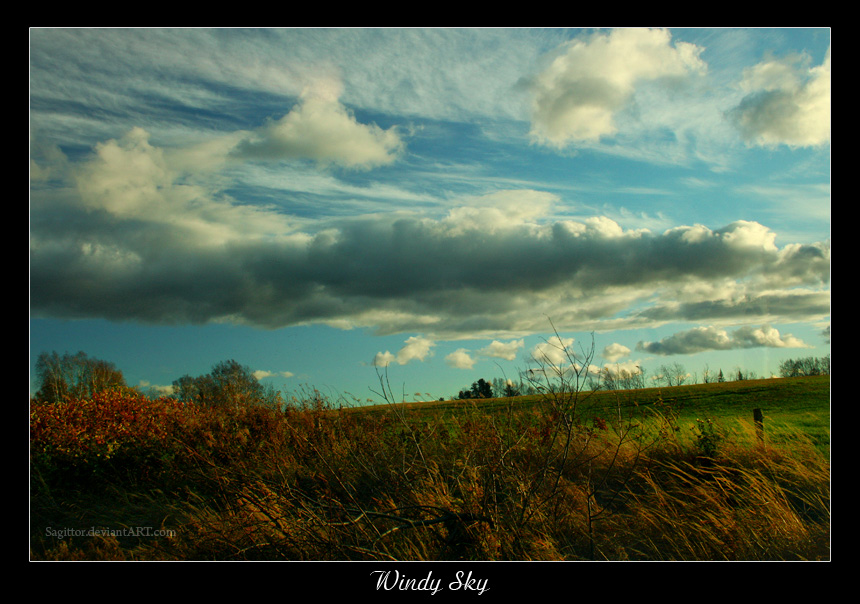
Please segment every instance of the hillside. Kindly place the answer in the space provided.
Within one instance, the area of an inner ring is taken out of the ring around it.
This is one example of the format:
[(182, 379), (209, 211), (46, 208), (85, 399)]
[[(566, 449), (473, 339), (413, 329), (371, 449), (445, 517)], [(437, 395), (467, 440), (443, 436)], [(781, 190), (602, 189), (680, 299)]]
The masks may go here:
[[(754, 409), (761, 409), (766, 424), (802, 426), (816, 439), (829, 432), (830, 416), (830, 375), (809, 377), (777, 378), (614, 391), (580, 392), (578, 408), (585, 418), (593, 416), (609, 417), (617, 413), (618, 408), (628, 412), (633, 408), (646, 409), (659, 403), (670, 407), (687, 423), (706, 418), (729, 423), (733, 421), (752, 422)], [(428, 421), (432, 418), (442, 419), (456, 416), (469, 409), (483, 413), (505, 413), (511, 408), (521, 410), (538, 406), (545, 397), (533, 395), (509, 398), (477, 399), (398, 403), (396, 408), (404, 410), (404, 417), (411, 421)], [(384, 404), (359, 408), (365, 413), (393, 412), (392, 405)]]

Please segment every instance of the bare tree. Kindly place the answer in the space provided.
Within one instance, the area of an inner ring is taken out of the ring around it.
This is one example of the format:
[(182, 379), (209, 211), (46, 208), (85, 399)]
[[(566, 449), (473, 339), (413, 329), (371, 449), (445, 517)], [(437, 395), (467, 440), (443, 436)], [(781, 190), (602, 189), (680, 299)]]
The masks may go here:
[(687, 380), (689, 376), (685, 368), (682, 364), (676, 362), (671, 365), (662, 365), (660, 371), (668, 387), (676, 386), (684, 384)]

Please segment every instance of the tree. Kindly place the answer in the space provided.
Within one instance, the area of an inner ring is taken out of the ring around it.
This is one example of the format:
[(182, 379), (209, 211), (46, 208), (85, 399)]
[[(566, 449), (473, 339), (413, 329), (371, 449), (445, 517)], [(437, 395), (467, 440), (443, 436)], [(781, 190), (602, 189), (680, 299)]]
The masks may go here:
[(210, 373), (195, 378), (188, 375), (183, 376), (173, 382), (174, 396), (182, 401), (200, 403), (215, 406), (233, 406), (245, 403), (277, 407), (280, 401), (279, 396), (271, 386), (267, 387), (260, 384), (249, 368), (232, 359), (215, 364)]
[(830, 375), (830, 355), (821, 358), (809, 357), (798, 359), (787, 359), (780, 364), (779, 371), (781, 377), (791, 377), (825, 375)]
[[(493, 384), (494, 380), (488, 381), (482, 378), (472, 383), (471, 388), (460, 390), (456, 398), (461, 400), (487, 398), (491, 398), (502, 395), (497, 384), (495, 388)], [(502, 391), (505, 392), (516, 392), (515, 387), (510, 386)], [(505, 394), (505, 396), (515, 396), (518, 394)]]
[(507, 379), (505, 386), (503, 394), (504, 397), (515, 397), (520, 396), (520, 389), (515, 385), (513, 381)]
[(128, 388), (122, 373), (111, 362), (89, 357), (81, 351), (74, 355), (66, 353), (61, 356), (55, 351), (50, 353), (41, 352), (36, 361), (36, 373), (39, 386), (36, 396), (37, 399), (49, 402), (59, 402), (69, 397), (80, 398), (88, 398), (98, 392), (112, 388)]
[(472, 398), (492, 398), (493, 396), (492, 385), (481, 377), (478, 381), (473, 383), (471, 387)]
[(676, 362), (671, 365), (665, 365), (661, 366), (660, 370), (665, 380), (668, 387), (682, 385), (686, 381), (688, 374), (686, 370), (682, 364)]
[(645, 370), (638, 365), (633, 368), (605, 366), (598, 375), (591, 379), (590, 385), (592, 390), (600, 389), (609, 390), (630, 390), (644, 387), (645, 381)]

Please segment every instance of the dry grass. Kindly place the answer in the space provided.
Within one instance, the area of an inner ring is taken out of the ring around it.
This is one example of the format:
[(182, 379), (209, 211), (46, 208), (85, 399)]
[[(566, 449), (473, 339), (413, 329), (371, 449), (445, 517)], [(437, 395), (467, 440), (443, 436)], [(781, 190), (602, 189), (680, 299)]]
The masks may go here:
[[(402, 409), (376, 414), (330, 409), (319, 402), (282, 413), (209, 410), (207, 419), (196, 409), (192, 425), (174, 417), (175, 439), (158, 441), (166, 471), (155, 475), (124, 460), (123, 473), (104, 488), (98, 482), (70, 483), (50, 469), (50, 455), (32, 457), (31, 555), (32, 559), (223, 560), (812, 560), (829, 558), (829, 458), (799, 437), (762, 447), (754, 439), (726, 437), (713, 458), (703, 459), (694, 441), (678, 442), (672, 429), (646, 429), (638, 417), (621, 418), (614, 424), (583, 425), (541, 406), (489, 415), (474, 407), (464, 407), (458, 417), (411, 422)], [(150, 526), (173, 530), (173, 536), (158, 538), (77, 537), (60, 539), (46, 536), (46, 527)], [(152, 456), (135, 441), (142, 460)]]

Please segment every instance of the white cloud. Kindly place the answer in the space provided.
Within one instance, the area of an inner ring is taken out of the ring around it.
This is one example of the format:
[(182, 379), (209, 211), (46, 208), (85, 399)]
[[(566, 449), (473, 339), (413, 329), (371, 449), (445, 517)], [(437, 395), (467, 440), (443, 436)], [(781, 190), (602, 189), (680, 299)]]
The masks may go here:
[(431, 349), (435, 346), (435, 342), (422, 336), (412, 336), (405, 341), (405, 345), (398, 351), (396, 355), (388, 351), (384, 352), (378, 352), (375, 356), (372, 365), (378, 367), (386, 367), (395, 361), (400, 365), (404, 365), (414, 360), (423, 361), (431, 354)]
[(426, 338), (419, 336), (412, 336), (406, 340), (405, 346), (397, 353), (397, 362), (402, 365), (414, 360), (424, 361), (430, 353), (431, 349), (436, 343)]
[(351, 112), (338, 101), (334, 92), (326, 88), (310, 90), (302, 99), (300, 103), (282, 118), (259, 129), (238, 145), (232, 155), (239, 157), (269, 159), (312, 159), (323, 164), (334, 163), (351, 168), (367, 168), (389, 164), (396, 160), (404, 145), (395, 127), (385, 130), (376, 125), (359, 123)]
[(157, 393), (162, 396), (171, 396), (174, 392), (174, 387), (171, 385), (160, 385), (152, 384), (146, 380), (140, 380), (138, 384), (140, 388), (151, 390)]
[(372, 366), (377, 367), (387, 367), (391, 364), (396, 361), (396, 356), (387, 350), (386, 352), (378, 352), (375, 356), (372, 362)]
[(633, 360), (620, 363), (608, 363), (604, 365), (604, 370), (608, 372), (612, 375), (618, 377), (635, 376), (639, 375), (642, 371), (639, 361), (631, 361)]
[(538, 362), (543, 364), (547, 364), (553, 367), (560, 367), (570, 363), (574, 355), (572, 348), (574, 342), (574, 338), (565, 338), (555, 335), (536, 345), (532, 351), (532, 358)]
[[(89, 211), (102, 211), (128, 224), (158, 224), (165, 232), (176, 229), (174, 236), (185, 240), (184, 245), (197, 244), (214, 245), (249, 236), (281, 236), (294, 230), (288, 218), (259, 207), (236, 204), (228, 197), (218, 197), (211, 188), (195, 184), (188, 173), (181, 171), (182, 163), (174, 160), (179, 152), (174, 150), (169, 158), (164, 150), (151, 144), (149, 133), (141, 128), (133, 128), (121, 138), (97, 144), (95, 154), (74, 171), (79, 206)], [(198, 163), (192, 160), (186, 167)]]
[(540, 73), (529, 79), (527, 85), (533, 96), (533, 110), (531, 136), (540, 143), (555, 147), (563, 147), (572, 142), (583, 141), (596, 141), (602, 137), (616, 133), (615, 115), (629, 103), (639, 82), (671, 77), (676, 78), (706, 70), (705, 64), (699, 57), (702, 49), (692, 44), (681, 42), (672, 45), (669, 31), (631, 28), (614, 30), (607, 34), (599, 33), (571, 40), (555, 52)]
[(805, 343), (791, 334), (781, 335), (778, 330), (770, 326), (765, 325), (757, 328), (751, 327), (743, 327), (733, 332), (732, 337), (739, 347), (747, 348), (756, 347), (787, 348), (806, 348), (810, 346)]
[(725, 330), (711, 326), (705, 327), (698, 327), (687, 331), (676, 333), (657, 342), (638, 342), (637, 350), (664, 356), (680, 354), (691, 354), (711, 350), (728, 350), (760, 347), (781, 348), (805, 348), (809, 346), (799, 339), (790, 334), (780, 335), (778, 330), (768, 325), (764, 325), (758, 328), (750, 327), (742, 327), (731, 333)]
[(618, 343), (612, 343), (604, 348), (602, 355), (604, 358), (613, 363), (626, 356), (631, 352), (629, 348)]
[(518, 340), (512, 340), (508, 342), (503, 342), (496, 340), (493, 341), (487, 346), (477, 352), (485, 356), (504, 359), (512, 362), (516, 357), (519, 350), (524, 347), (524, 339)]
[(460, 369), (471, 369), (474, 365), (476, 361), (472, 358), (467, 349), (460, 348), (445, 357), (445, 361), (450, 367)]
[(726, 227), (717, 231), (716, 235), (721, 237), (728, 245), (740, 248), (759, 249), (771, 252), (778, 250), (775, 244), (776, 234), (765, 226), (758, 223), (744, 220), (740, 220), (732, 223)]
[(271, 377), (276, 377), (289, 378), (294, 376), (293, 373), (288, 371), (274, 372), (266, 370), (256, 370), (252, 373), (257, 380), (260, 380)]
[(808, 56), (796, 55), (784, 58), (771, 58), (745, 70), (740, 86), (748, 94), (738, 106), (731, 112), (730, 116), (746, 140), (752, 143), (764, 146), (774, 146), (782, 144), (794, 147), (823, 145), (830, 142), (831, 132), (831, 56), (829, 48), (826, 57), (821, 65), (810, 68)]
[(477, 232), (486, 233), (496, 233), (519, 226), (536, 224), (538, 220), (546, 217), (558, 197), (551, 193), (529, 189), (518, 189), (497, 191), (483, 196), (465, 198), (463, 204), (451, 209), (448, 214), (441, 222), (451, 236)]

